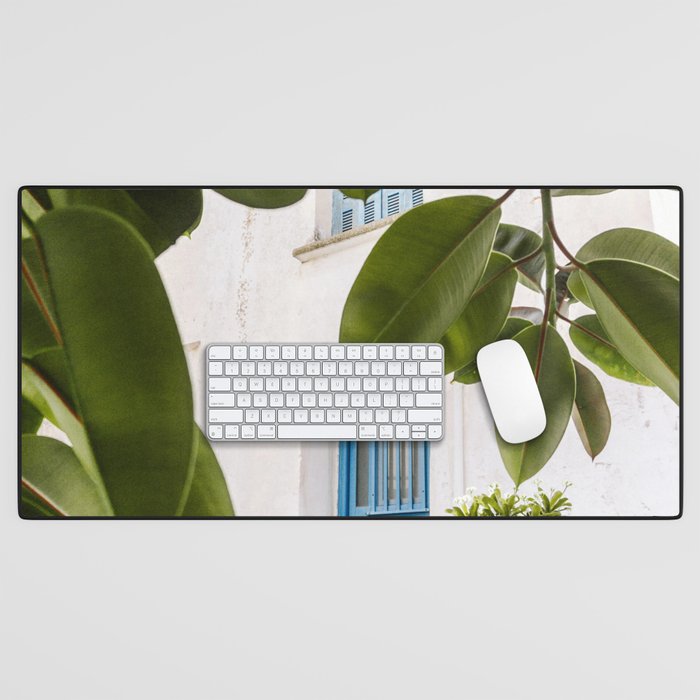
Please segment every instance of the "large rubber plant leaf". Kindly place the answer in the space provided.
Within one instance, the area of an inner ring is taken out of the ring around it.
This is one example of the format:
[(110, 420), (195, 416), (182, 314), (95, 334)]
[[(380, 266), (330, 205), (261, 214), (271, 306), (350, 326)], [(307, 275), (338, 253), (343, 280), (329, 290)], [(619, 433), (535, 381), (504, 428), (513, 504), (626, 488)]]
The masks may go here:
[(519, 333), (512, 338), (522, 346), (537, 377), (537, 383), (546, 414), (547, 424), (544, 432), (532, 440), (518, 444), (507, 443), (497, 434), (497, 443), (505, 466), (515, 485), (518, 486), (539, 472), (551, 458), (565, 433), (573, 408), (576, 384), (573, 363), (565, 343), (556, 330), (550, 325), (547, 330), (537, 374), (538, 353), (542, 326), (530, 326)]
[(175, 515), (184, 507), (190, 483), (194, 436), (191, 386), (177, 327), (151, 252), (137, 230), (124, 219), (98, 208), (78, 206), (54, 209), (40, 219), (37, 225), (48, 272), (49, 282), (75, 398), (97, 464), (115, 512), (120, 515)]
[(21, 434), (35, 434), (43, 421), (43, 417), (40, 411), (29, 401), (22, 395), (21, 403), (20, 426)]
[(215, 191), (222, 195), (230, 200), (249, 207), (263, 209), (273, 209), (287, 207), (301, 200), (306, 195), (307, 189), (293, 188), (284, 189), (276, 188), (257, 187), (259, 188), (215, 188)]
[(182, 515), (191, 517), (230, 516), (235, 514), (223, 473), (210, 445), (199, 429), (196, 429), (196, 454), (194, 472), (191, 488)]
[[(528, 327), (533, 325), (532, 321), (522, 318), (512, 316), (507, 318), (505, 323), (500, 331), (494, 341), (513, 338), (519, 332)], [(476, 363), (476, 358), (469, 363), (469, 364), (455, 372), (453, 380), (463, 384), (472, 384), (480, 382), (480, 377)]]
[(33, 494), (33, 496), (58, 514), (66, 516), (111, 516), (115, 514), (100, 488), (88, 474), (70, 446), (52, 438), (33, 435), (23, 435), (21, 461), (22, 469), (22, 486)]
[(480, 348), (494, 340), (503, 326), (510, 310), (517, 279), (517, 273), (509, 257), (500, 253), (492, 252), (480, 283), (463, 311), (440, 340), (445, 349), (445, 373), (450, 373), (474, 361)]
[(378, 191), (378, 188), (370, 189), (360, 189), (344, 188), (340, 188), (340, 192), (349, 198), (356, 199), (360, 199), (365, 201), (371, 196)]
[(624, 260), (594, 260), (586, 265), (583, 276), (585, 286), (601, 324), (609, 338), (628, 362), (678, 403), (680, 387), (680, 285), (678, 279), (654, 267)]
[(569, 331), (570, 338), (575, 346), (586, 358), (612, 377), (640, 385), (653, 386), (653, 382), (650, 381), (627, 362), (610, 340), (595, 314), (580, 316), (575, 319), (576, 326), (571, 325)]
[(202, 190), (195, 188), (152, 188), (134, 189), (112, 188), (63, 188), (48, 190), (54, 208), (77, 205), (93, 206), (116, 214), (131, 223), (148, 244), (156, 256), (166, 250), (182, 235), (189, 235), (200, 223), (203, 207)]
[(592, 460), (604, 449), (609, 437), (611, 426), (611, 418), (604, 391), (599, 381), (593, 372), (580, 363), (574, 360), (574, 365), (576, 376), (576, 386), (575, 401), (573, 411), (573, 420), (584, 447)]
[[(535, 252), (542, 244), (542, 238), (533, 231), (516, 225), (508, 224), (500, 224), (497, 231), (493, 249), (508, 256), (513, 260), (521, 259)], [(545, 266), (544, 252), (540, 252), (539, 254), (518, 266), (518, 279), (522, 284), (536, 292), (542, 292), (541, 281)]]
[[(619, 228), (609, 230), (597, 235), (584, 244), (575, 256), (581, 263), (599, 259), (618, 259), (642, 263), (661, 270), (678, 279), (680, 278), (680, 260), (679, 247), (667, 239), (652, 232), (633, 228)], [(568, 280), (569, 289), (578, 300), (592, 308), (592, 304), (582, 280), (580, 271), (573, 271)]]
[(477, 286), (486, 267), (500, 216), (500, 209), (497, 200), (480, 196), (456, 196), (428, 203), (405, 213), (390, 226), (373, 248), (360, 271), (348, 295), (341, 320), (340, 342), (437, 342), (460, 315)]

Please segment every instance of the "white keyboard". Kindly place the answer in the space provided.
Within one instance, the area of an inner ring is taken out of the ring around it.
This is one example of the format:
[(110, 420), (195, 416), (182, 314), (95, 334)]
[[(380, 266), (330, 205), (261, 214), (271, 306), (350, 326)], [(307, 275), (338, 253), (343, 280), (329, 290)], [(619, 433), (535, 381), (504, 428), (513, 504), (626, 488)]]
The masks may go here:
[(444, 350), (440, 344), (231, 344), (217, 343), (207, 346), (207, 435), (211, 441), (313, 441), (360, 440), (437, 441), (443, 438), (444, 401), (443, 394), (444, 370)]

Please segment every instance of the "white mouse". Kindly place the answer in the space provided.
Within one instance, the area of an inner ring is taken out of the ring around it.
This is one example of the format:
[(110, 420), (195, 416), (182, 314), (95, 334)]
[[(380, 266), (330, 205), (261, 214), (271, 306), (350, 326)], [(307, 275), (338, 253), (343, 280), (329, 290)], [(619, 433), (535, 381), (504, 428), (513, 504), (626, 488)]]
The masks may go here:
[(489, 344), (479, 350), (476, 360), (481, 381), (499, 434), (507, 443), (520, 443), (528, 441), (542, 434), (546, 427), (546, 415), (538, 387), (527, 357), (522, 347), (514, 340), (506, 339)]

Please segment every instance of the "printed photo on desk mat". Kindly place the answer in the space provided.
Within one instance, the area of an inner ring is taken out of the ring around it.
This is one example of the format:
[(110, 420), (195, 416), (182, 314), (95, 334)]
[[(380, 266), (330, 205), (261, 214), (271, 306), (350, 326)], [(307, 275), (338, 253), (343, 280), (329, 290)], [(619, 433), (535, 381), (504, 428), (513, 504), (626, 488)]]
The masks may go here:
[[(99, 518), (442, 518), (458, 523), (470, 518), (675, 518), (681, 515), (681, 267), (682, 193), (677, 187), (491, 187), (487, 188), (53, 187), (26, 186), (19, 191), (18, 245), (21, 389), (19, 427), (18, 509), (22, 519)], [(544, 432), (524, 443), (509, 444), (498, 435), (475, 362), (480, 348), (507, 338), (518, 344), (527, 356), (546, 416)]]

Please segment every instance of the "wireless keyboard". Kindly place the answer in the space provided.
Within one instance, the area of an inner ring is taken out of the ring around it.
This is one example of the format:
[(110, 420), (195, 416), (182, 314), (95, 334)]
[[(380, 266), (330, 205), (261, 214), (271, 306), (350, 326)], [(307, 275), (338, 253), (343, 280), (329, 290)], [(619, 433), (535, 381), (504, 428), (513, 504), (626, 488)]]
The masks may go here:
[(207, 434), (211, 441), (331, 441), (339, 440), (436, 441), (443, 438), (443, 399), (444, 351), (440, 344), (231, 344), (217, 343), (207, 346)]

